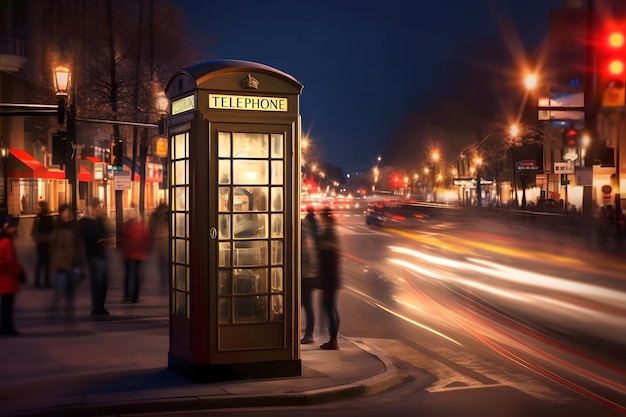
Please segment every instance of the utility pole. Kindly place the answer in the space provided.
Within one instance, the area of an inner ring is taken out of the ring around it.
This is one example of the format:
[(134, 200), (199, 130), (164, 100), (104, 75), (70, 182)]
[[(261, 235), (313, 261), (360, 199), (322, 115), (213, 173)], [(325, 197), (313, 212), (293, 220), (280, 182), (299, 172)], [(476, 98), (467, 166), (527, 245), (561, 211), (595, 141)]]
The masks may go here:
[[(599, 137), (597, 129), (597, 114), (599, 101), (597, 73), (598, 64), (597, 49), (595, 46), (594, 37), (597, 32), (596, 18), (595, 13), (595, 0), (588, 0), (587, 13), (586, 54), (586, 68), (584, 84), (584, 127), (592, 140), (594, 150), (601, 149), (598, 143)], [(593, 190), (592, 185), (583, 185), (583, 204), (582, 211), (583, 217), (588, 218), (592, 217), (592, 194)], [(594, 157), (585, 159), (585, 166), (593, 168)]]

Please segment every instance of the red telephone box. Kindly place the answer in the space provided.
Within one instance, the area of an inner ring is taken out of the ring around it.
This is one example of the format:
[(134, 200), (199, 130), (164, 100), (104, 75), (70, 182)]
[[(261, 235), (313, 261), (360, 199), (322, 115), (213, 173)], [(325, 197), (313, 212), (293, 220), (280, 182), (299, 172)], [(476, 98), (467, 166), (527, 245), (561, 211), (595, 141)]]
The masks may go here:
[(168, 120), (169, 154), (169, 193), (171, 212), (170, 245), (171, 289), (169, 368), (196, 380), (207, 381), (301, 375), (299, 336), (300, 292), (299, 238), (300, 134), (299, 98), (303, 86), (292, 76), (262, 64), (233, 60), (223, 60), (203, 63), (176, 72), (166, 85), (166, 94), (172, 105)]

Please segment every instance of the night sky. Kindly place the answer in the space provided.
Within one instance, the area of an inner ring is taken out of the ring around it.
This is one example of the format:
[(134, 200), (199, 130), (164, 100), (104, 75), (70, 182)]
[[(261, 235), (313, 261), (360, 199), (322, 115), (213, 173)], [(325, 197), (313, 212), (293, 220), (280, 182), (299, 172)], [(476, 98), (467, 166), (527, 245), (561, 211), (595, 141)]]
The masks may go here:
[(371, 168), (411, 106), (436, 88), (439, 75), (455, 64), (462, 75), (464, 62), (451, 55), (466, 44), (492, 40), (502, 36), (502, 22), (510, 22), (503, 26), (517, 35), (517, 40), (527, 48), (545, 41), (550, 10), (562, 7), (564, 0), (442, 0), (429, 2), (413, 0), (331, 0), (301, 1), (287, 0), (239, 1), (223, 0), (199, 2), (192, 0), (171, 0), (184, 8), (190, 32), (198, 35), (198, 46), (207, 59), (239, 59), (263, 63), (292, 75), (304, 85), (300, 101), (303, 131), (308, 134), (324, 160), (342, 168), (344, 172), (365, 171)]

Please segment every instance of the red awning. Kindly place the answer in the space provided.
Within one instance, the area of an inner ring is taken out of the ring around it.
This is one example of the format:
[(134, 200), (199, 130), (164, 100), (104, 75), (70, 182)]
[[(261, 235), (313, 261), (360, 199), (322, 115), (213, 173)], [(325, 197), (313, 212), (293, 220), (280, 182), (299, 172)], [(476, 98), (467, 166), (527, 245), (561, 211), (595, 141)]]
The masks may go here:
[(81, 182), (91, 182), (92, 180), (92, 174), (86, 169), (82, 166), (80, 166), (79, 176), (78, 180)]
[(25, 151), (20, 149), (9, 149), (10, 156), (14, 157), (23, 166), (13, 170), (9, 165), (7, 172), (9, 178), (31, 178), (54, 179), (65, 179), (64, 171), (53, 171), (49, 170), (39, 161)]
[(100, 158), (89, 156), (85, 156), (84, 158), (92, 163), (97, 163), (102, 162), (104, 161)]

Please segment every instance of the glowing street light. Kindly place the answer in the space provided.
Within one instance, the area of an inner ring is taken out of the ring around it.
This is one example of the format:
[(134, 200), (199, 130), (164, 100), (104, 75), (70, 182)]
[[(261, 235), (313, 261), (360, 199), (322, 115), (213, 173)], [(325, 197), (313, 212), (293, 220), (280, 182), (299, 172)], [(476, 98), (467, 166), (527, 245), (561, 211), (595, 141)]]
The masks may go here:
[(538, 79), (537, 75), (533, 73), (528, 73), (524, 78), (524, 84), (527, 90), (532, 90), (536, 88), (538, 84)]

